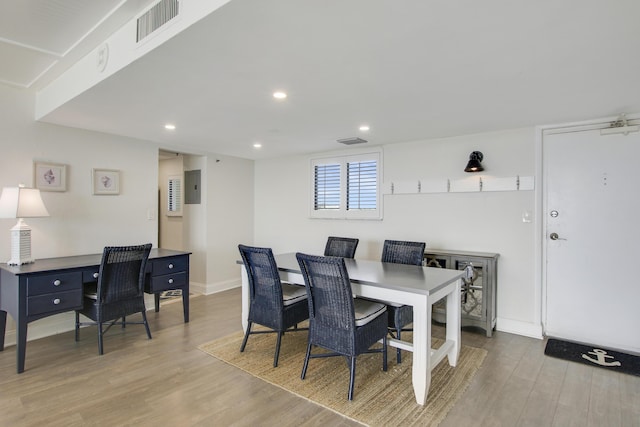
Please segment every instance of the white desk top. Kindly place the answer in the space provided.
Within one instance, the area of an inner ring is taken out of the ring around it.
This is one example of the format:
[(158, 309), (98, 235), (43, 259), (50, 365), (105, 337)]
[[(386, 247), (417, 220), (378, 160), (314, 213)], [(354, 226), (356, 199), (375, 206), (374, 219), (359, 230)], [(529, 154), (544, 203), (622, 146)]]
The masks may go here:
[[(384, 263), (379, 261), (348, 259), (344, 259), (351, 282), (393, 289), (416, 294), (431, 294), (464, 276), (464, 270), (456, 270), (389, 263)], [(300, 268), (294, 253), (275, 254), (276, 263), (279, 269), (294, 273), (301, 273)]]

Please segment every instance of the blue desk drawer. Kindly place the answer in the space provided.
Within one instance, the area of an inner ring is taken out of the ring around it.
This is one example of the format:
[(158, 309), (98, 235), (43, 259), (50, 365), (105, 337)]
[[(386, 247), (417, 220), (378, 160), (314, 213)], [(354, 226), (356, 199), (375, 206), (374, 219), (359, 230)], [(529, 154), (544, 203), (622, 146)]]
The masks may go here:
[(27, 296), (30, 297), (36, 295), (69, 291), (70, 290), (77, 290), (79, 294), (81, 294), (82, 286), (82, 273), (78, 271), (75, 272), (57, 273), (28, 277), (27, 280)]
[(32, 316), (41, 314), (61, 312), (76, 309), (82, 307), (82, 299), (83, 297), (81, 289), (59, 292), (35, 296), (27, 298), (27, 316)]
[(160, 292), (166, 290), (178, 289), (184, 287), (187, 282), (187, 273), (183, 271), (183, 272), (173, 274), (169, 274), (160, 276), (152, 276), (150, 283), (150, 288), (144, 291), (154, 293)]
[(175, 256), (177, 257), (172, 257), (152, 260), (151, 265), (151, 272), (152, 276), (157, 276), (169, 274), (173, 274), (181, 272), (186, 272), (188, 264), (188, 256)]
[(82, 271), (82, 279), (83, 283), (92, 283), (97, 281), (99, 272), (99, 267), (94, 267), (96, 268), (87, 269)]

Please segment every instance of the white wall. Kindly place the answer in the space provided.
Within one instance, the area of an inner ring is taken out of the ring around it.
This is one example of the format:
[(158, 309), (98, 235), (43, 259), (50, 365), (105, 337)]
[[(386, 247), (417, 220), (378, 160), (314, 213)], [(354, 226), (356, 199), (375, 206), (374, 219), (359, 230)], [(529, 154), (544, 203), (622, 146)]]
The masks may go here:
[(195, 156), (189, 155), (184, 157), (184, 170), (201, 170), (201, 204), (187, 204), (183, 205), (183, 214), (184, 228), (183, 243), (185, 250), (191, 251), (190, 262), (190, 279), (192, 292), (203, 293), (210, 293), (207, 289), (207, 277), (206, 273), (207, 255), (207, 236), (206, 232), (207, 228), (207, 195), (205, 189), (210, 186), (207, 183), (207, 160), (206, 156)]
[[(425, 241), (430, 248), (453, 249), (499, 253), (498, 270), (498, 329), (534, 336), (541, 336), (540, 317), (539, 285), (535, 283), (535, 197), (532, 191), (384, 195), (384, 217), (383, 221), (349, 220), (321, 220), (309, 218), (310, 173), (308, 156), (256, 161), (255, 174), (255, 244), (273, 247), (275, 252), (304, 251), (321, 254), (328, 235), (356, 236), (361, 240), (355, 258), (380, 259), (383, 240), (390, 239)], [(483, 151), (485, 171), (480, 175), (487, 177), (530, 176), (535, 175), (535, 129), (529, 128), (435, 140), (387, 145), (383, 147), (383, 181), (404, 181), (417, 179), (468, 178), (470, 174), (463, 172), (470, 152), (476, 150)], [(526, 210), (532, 214), (533, 223), (524, 223), (521, 217)]]
[[(206, 229), (201, 231), (206, 234), (206, 267), (207, 289), (208, 293), (239, 286), (240, 280), (240, 267), (235, 263), (239, 258), (238, 243), (252, 243), (254, 232), (254, 161), (232, 157), (211, 155), (207, 157), (206, 187), (202, 189), (207, 199)], [(192, 230), (193, 233), (201, 230)]]
[[(50, 214), (49, 218), (35, 218), (28, 221), (32, 228), (32, 253), (37, 258), (41, 258), (101, 252), (104, 245), (117, 244), (133, 244), (150, 242), (156, 245), (158, 146), (143, 141), (35, 122), (33, 118), (33, 95), (29, 92), (0, 85), (0, 114), (2, 126), (0, 141), (2, 152), (0, 163), (0, 186), (33, 185), (33, 160), (48, 161), (67, 165), (67, 192), (42, 192), (42, 198)], [(92, 168), (116, 169), (120, 171), (120, 195), (100, 196), (92, 194)], [(9, 230), (16, 220), (0, 219), (0, 259), (9, 259), (10, 249)], [(148, 213), (152, 213), (154, 219), (147, 220)]]

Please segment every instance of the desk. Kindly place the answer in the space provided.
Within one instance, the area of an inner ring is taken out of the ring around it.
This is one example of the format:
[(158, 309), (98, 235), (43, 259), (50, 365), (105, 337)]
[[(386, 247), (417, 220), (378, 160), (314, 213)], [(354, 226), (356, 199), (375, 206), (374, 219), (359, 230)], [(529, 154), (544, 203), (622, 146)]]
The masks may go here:
[[(27, 324), (32, 321), (56, 314), (81, 308), (83, 303), (83, 285), (97, 280), (102, 254), (87, 255), (42, 259), (30, 264), (15, 266), (0, 263), (0, 351), (4, 350), (4, 343), (7, 313), (11, 314), (16, 323), (17, 373), (24, 372), (27, 332)], [(189, 252), (160, 249), (151, 249), (147, 266), (147, 279), (145, 285), (145, 292), (155, 294), (155, 311), (159, 312), (160, 291), (182, 289), (184, 323), (189, 322)]]
[[(455, 367), (459, 355), (461, 343), (460, 316), (460, 295), (462, 271), (352, 259), (344, 259), (352, 284), (352, 291), (357, 296), (409, 305), (414, 308), (413, 343), (392, 339), (388, 339), (389, 345), (413, 352), (412, 381), (417, 404), (425, 405), (431, 379), (431, 370), (446, 356), (450, 365)], [(446, 341), (438, 350), (431, 349), (431, 318), (432, 304), (446, 297)], [(294, 253), (288, 253), (274, 256), (282, 279), (290, 283), (305, 284)], [(249, 308), (249, 297), (247, 273), (242, 265), (242, 326), (246, 331)]]

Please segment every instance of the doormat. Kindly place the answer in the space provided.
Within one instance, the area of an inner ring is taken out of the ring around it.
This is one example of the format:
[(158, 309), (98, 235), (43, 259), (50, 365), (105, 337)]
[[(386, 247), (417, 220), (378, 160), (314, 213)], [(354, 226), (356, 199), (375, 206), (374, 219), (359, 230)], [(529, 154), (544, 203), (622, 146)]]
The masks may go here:
[(591, 345), (580, 344), (556, 339), (549, 339), (546, 345), (544, 353), (549, 356), (560, 358), (566, 360), (603, 368), (637, 376), (640, 376), (640, 356), (633, 355)]

